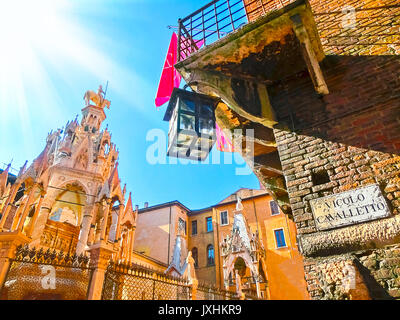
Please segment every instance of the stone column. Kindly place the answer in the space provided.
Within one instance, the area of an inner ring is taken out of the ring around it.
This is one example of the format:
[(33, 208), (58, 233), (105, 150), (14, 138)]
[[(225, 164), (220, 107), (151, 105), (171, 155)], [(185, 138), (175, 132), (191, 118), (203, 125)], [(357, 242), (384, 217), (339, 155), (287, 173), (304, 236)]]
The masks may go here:
[(29, 243), (29, 239), (20, 232), (4, 232), (0, 234), (0, 288), (2, 288), (6, 278), (10, 264), (10, 259), (14, 258), (16, 249), (19, 245), (23, 245)]
[(106, 208), (103, 217), (103, 219), (101, 227), (101, 235), (100, 240), (106, 240), (106, 236), (108, 239), (108, 235), (106, 234), (107, 228), (108, 218), (110, 210), (111, 201), (112, 200), (108, 199), (106, 201)]
[(130, 229), (128, 234), (129, 236), (129, 245), (128, 249), (129, 247), (128, 259), (129, 263), (132, 263), (132, 256), (133, 250), (134, 238), (133, 229)]
[(257, 296), (260, 300), (261, 296), (261, 293), (259, 281), (260, 280), (256, 279), (256, 284)]
[(54, 198), (50, 196), (47, 194), (44, 199), (41, 208), (39, 211), (37, 218), (34, 225), (32, 227), (31, 237), (32, 239), (32, 246), (36, 246), (40, 244), (40, 239), (42, 235), (48, 219), (51, 212), (51, 208), (54, 201)]
[(90, 246), (94, 244), (95, 240), (95, 227), (97, 227), (93, 224), (91, 224), (88, 237), (88, 245)]
[(41, 194), (40, 199), (38, 203), (33, 216), (31, 220), (28, 228), (26, 234), (29, 237), (31, 237), (37, 219), (42, 206), (43, 201), (45, 194)]
[(122, 216), (124, 213), (124, 205), (120, 204), (119, 209), (119, 213), (117, 223), (117, 228), (116, 233), (115, 242), (119, 242), (121, 235), (121, 225)]
[(12, 186), (10, 194), (3, 208), (2, 217), (0, 221), (0, 231), (2, 230), (7, 219), (11, 209), (11, 205), (14, 201), (16, 195), (21, 185), (21, 183), (17, 183)]
[(93, 214), (95, 206), (91, 205), (92, 206), (88, 206), (85, 208), (85, 212), (82, 221), (80, 233), (78, 242), (76, 250), (76, 254), (79, 255), (84, 252), (88, 242), (88, 238), (91, 227), (92, 217), (93, 219)]
[(190, 284), (191, 286), (191, 300), (197, 300), (197, 294), (198, 284), (198, 280), (196, 279), (192, 279)]
[(108, 244), (104, 241), (101, 241), (90, 247), (89, 251), (90, 253), (90, 267), (94, 269), (93, 271), (92, 278), (90, 284), (88, 296), (88, 300), (101, 300), (104, 280), (105, 280), (105, 273), (112, 255), (114, 252), (112, 245)]
[(22, 215), (17, 227), (17, 231), (22, 231), (26, 219), (29, 213), (31, 204), (33, 203), (35, 192), (36, 192), (38, 188), (38, 184), (34, 184), (31, 189), (26, 203), (23, 210)]
[(26, 201), (22, 202), (21, 203), (17, 208), (11, 224), (11, 226), (9, 231), (11, 232), (15, 231), (20, 220), (24, 206), (25, 206)]

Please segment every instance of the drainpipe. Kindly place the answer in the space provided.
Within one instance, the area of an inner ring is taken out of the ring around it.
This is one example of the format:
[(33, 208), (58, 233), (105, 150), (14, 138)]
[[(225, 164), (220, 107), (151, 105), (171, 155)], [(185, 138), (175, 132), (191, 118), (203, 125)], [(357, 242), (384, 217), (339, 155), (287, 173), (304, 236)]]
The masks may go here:
[[(219, 238), (219, 218), (217, 210), (214, 208), (213, 207), (213, 211), (215, 215), (216, 223), (216, 232), (217, 242), (215, 245), (216, 249), (217, 247), (218, 255), (218, 268), (219, 280), (220, 288), (224, 288), (224, 286), (222, 283), (224, 279), (223, 272), (222, 273), (222, 278), (221, 275), (221, 270), (223, 270), (223, 268), (221, 268), (222, 262), (221, 264), (221, 259), (219, 243), (220, 243)], [(217, 270), (217, 265), (216, 268)]]
[(259, 229), (259, 224), (257, 215), (256, 211), (256, 207), (254, 197), (252, 199), (253, 204), (254, 212), (255, 215), (257, 228), (258, 236), (261, 237), (261, 235)]
[(168, 238), (168, 266), (170, 262), (170, 236), (171, 224), (171, 220), (172, 208), (170, 205), (169, 209), (170, 207), (169, 214), (169, 221)]

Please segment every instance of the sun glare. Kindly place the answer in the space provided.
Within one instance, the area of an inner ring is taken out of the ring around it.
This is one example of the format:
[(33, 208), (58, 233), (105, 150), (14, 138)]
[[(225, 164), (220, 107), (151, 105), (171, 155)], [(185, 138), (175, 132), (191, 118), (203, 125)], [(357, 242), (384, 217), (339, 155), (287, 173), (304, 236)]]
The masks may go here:
[(10, 77), (20, 68), (25, 67), (23, 71), (30, 71), (25, 69), (32, 61), (35, 48), (45, 48), (51, 45), (57, 41), (57, 34), (63, 26), (60, 11), (67, 3), (63, 1), (45, 0), (32, 1), (30, 0), (10, 0), (2, 2), (0, 10), (0, 37), (1, 41), (0, 60), (0, 71)]
[[(133, 97), (132, 91), (126, 88), (127, 84), (132, 85), (142, 82), (136, 74), (118, 63), (115, 57), (109, 57), (109, 46), (116, 47), (113, 39), (85, 26), (86, 22), (82, 17), (76, 14), (86, 8), (84, 1), (56, 0), (1, 0), (0, 9), (0, 136), (5, 134), (7, 125), (17, 122), (21, 124), (17, 127), (18, 135), (26, 136), (24, 143), (28, 149), (35, 142), (31, 141), (34, 115), (42, 114), (42, 121), (57, 119), (68, 119), (71, 115), (71, 111), (58, 106), (61, 100), (54, 85), (60, 85), (60, 81), (75, 90), (81, 90), (82, 96), (84, 90), (97, 88), (76, 88), (75, 79), (88, 76), (96, 79), (96, 86), (109, 80), (111, 84), (109, 89), (125, 98), (124, 94), (130, 91), (129, 100)], [(89, 13), (101, 24), (102, 18), (95, 6)]]

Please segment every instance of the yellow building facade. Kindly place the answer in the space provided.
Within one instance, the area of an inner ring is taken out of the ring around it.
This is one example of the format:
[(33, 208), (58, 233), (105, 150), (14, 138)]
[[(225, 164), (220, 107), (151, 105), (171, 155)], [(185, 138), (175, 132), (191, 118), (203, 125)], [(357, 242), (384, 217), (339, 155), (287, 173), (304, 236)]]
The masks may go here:
[[(135, 235), (135, 250), (140, 251), (165, 263), (178, 265), (175, 270), (184, 265), (184, 259), (190, 250), (195, 261), (196, 275), (199, 280), (207, 283), (211, 283), (220, 288), (236, 291), (238, 280), (242, 290), (247, 294), (266, 299), (309, 299), (306, 287), (303, 270), (303, 262), (297, 247), (295, 227), (293, 221), (281, 212), (279, 208), (265, 190), (240, 189), (214, 206), (198, 210), (192, 211), (177, 201), (138, 210), (137, 229)], [(226, 252), (227, 243), (234, 242), (238, 221), (242, 221), (242, 229), (238, 239), (247, 238), (249, 244), (255, 248), (248, 249), (236, 247), (230, 253)], [(256, 253), (246, 260), (245, 255), (246, 251)], [(174, 261), (177, 250), (181, 253), (178, 262)], [(239, 280), (236, 276), (236, 269), (239, 275)], [(238, 208), (238, 200), (242, 207)], [(180, 223), (184, 228), (179, 228)]]

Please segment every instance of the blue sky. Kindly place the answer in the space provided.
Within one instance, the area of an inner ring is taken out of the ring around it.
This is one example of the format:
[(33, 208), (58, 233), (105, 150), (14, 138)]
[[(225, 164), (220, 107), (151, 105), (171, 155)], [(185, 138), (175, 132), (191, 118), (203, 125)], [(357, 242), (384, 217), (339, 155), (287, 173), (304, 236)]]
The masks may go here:
[(142, 206), (146, 201), (153, 205), (177, 199), (194, 210), (214, 204), (241, 187), (260, 188), (255, 175), (236, 175), (234, 171), (244, 165), (227, 164), (215, 165), (150, 165), (146, 160), (146, 151), (152, 142), (146, 141), (146, 135), (150, 129), (161, 129), (167, 132), (168, 123), (162, 121), (167, 105), (155, 110), (154, 99), (172, 31), (166, 27), (177, 24), (178, 18), (186, 16), (209, 2), (196, 0), (125, 0), (75, 0), (10, 0), (1, 4), (0, 17), (0, 38), (2, 42), (0, 53), (0, 137), (1, 141), (0, 156), (0, 168), (13, 159), (12, 166), (17, 169), (27, 160), (32, 161), (43, 149), (48, 132), (53, 129), (60, 128), (77, 115), (84, 106), (83, 97), (85, 90), (97, 90), (98, 86), (109, 81), (107, 98), (112, 101), (111, 110), (106, 110), (107, 118), (104, 124), (108, 124), (114, 141), (120, 150), (119, 170), (122, 183), (127, 183), (128, 190), (132, 191), (134, 203)]

